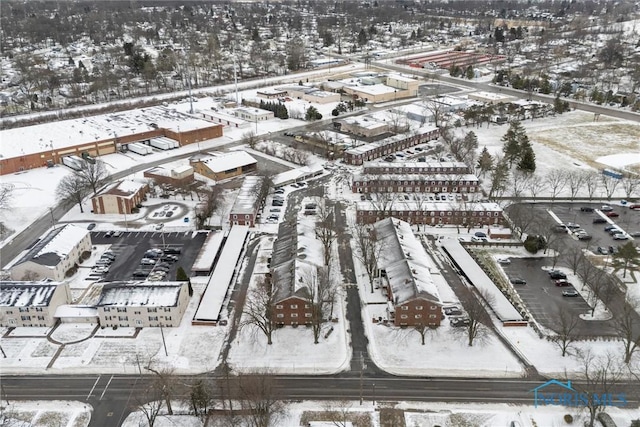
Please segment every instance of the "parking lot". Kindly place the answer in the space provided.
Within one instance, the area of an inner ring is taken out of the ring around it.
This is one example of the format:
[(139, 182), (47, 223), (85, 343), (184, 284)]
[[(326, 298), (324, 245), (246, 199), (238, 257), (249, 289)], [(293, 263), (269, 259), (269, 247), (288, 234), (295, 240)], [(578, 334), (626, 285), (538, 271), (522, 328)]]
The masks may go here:
[[(151, 272), (157, 260), (147, 265), (141, 265), (141, 261), (148, 250), (155, 248), (161, 249), (170, 247), (177, 260), (167, 260), (166, 276), (165, 280), (174, 280), (179, 266), (181, 266), (189, 276), (192, 265), (206, 238), (207, 233), (196, 233), (190, 232), (124, 232), (120, 235), (107, 236), (108, 232), (91, 232), (92, 244), (111, 245), (109, 250), (113, 252), (115, 256), (113, 263), (109, 266), (109, 271), (103, 278), (109, 281), (132, 280), (134, 272), (139, 270)], [(138, 280), (143, 279), (139, 276)]]
[[(549, 260), (537, 258), (512, 258), (510, 265), (502, 265), (509, 278), (523, 278), (528, 282), (524, 285), (514, 285), (514, 289), (520, 296), (536, 321), (548, 328), (554, 330), (558, 330), (558, 319), (560, 310), (578, 314), (588, 313), (590, 308), (586, 301), (580, 296), (574, 297), (563, 297), (561, 293), (569, 288), (556, 286), (542, 266), (548, 266)], [(578, 333), (588, 335), (596, 334), (601, 335), (604, 331), (610, 329), (597, 324), (606, 322), (581, 321), (578, 328)], [(576, 287), (581, 285), (574, 283)]]
[[(593, 238), (590, 240), (582, 241), (582, 247), (585, 247), (597, 254), (597, 247), (609, 248), (609, 246), (616, 247), (625, 244), (628, 240), (615, 240), (608, 232), (604, 231), (605, 227), (613, 223), (628, 233), (632, 233), (640, 230), (640, 211), (630, 209), (624, 206), (618, 206), (612, 205), (613, 209), (620, 216), (616, 217), (608, 218), (609, 223), (593, 223), (595, 218), (601, 218), (597, 213), (581, 211), (580, 207), (587, 207), (596, 209), (600, 209), (603, 205), (602, 203), (594, 204), (585, 203), (577, 205), (559, 204), (548, 206), (558, 218), (566, 224), (571, 223), (578, 225), (588, 233)], [(638, 238), (634, 241), (638, 244)]]

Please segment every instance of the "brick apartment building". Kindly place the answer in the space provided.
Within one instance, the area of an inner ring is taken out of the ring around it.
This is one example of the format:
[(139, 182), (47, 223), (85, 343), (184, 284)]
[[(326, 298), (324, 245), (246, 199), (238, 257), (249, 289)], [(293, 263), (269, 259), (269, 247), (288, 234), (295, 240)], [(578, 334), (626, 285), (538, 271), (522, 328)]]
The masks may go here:
[(437, 288), (431, 273), (437, 269), (430, 260), (423, 246), (414, 235), (409, 224), (394, 218), (388, 218), (374, 224), (376, 235), (384, 249), (378, 260), (378, 267), (384, 280), (388, 300), (387, 307), (387, 317), (397, 326), (423, 326), (436, 327), (440, 325), (442, 318), (442, 305)]
[(376, 161), (363, 163), (363, 174), (442, 174), (463, 175), (472, 173), (471, 169), (463, 162), (413, 162), (409, 161), (405, 162), (389, 162)]
[(116, 183), (91, 199), (92, 205), (93, 213), (98, 214), (131, 214), (133, 209), (142, 203), (148, 191), (148, 184), (137, 182), (130, 180), (124, 180)]
[(397, 135), (378, 141), (372, 143), (366, 144), (346, 150), (343, 155), (345, 163), (352, 165), (362, 165), (365, 161), (369, 161), (424, 143), (438, 138), (440, 134), (439, 128), (430, 128), (417, 135), (409, 135), (405, 134)]
[(229, 220), (232, 225), (246, 225), (251, 227), (255, 225), (257, 214), (266, 194), (266, 183), (263, 177), (257, 176), (246, 177), (229, 214)]
[(353, 176), (352, 185), (352, 192), (357, 193), (449, 193), (475, 193), (479, 191), (479, 186), (478, 179), (474, 174), (456, 175), (446, 175), (442, 174), (434, 175), (427, 174), (423, 175), (417, 174), (409, 174), (405, 175), (397, 174), (362, 174)]
[(505, 226), (505, 221), (502, 209), (496, 203), (486, 202), (469, 202), (461, 201), (439, 202), (421, 202), (402, 200), (392, 201), (366, 201), (358, 202), (356, 206), (356, 219), (358, 224), (371, 224), (386, 218), (394, 217), (411, 224), (440, 225), (482, 226), (497, 225)]

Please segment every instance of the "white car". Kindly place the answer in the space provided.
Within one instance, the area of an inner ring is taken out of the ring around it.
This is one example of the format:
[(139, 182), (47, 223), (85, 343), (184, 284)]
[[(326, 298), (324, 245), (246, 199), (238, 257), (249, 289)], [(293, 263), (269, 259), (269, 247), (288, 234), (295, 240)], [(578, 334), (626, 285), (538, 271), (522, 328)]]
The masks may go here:
[(613, 239), (616, 240), (627, 240), (631, 238), (627, 235), (623, 233), (619, 233), (621, 234), (617, 234), (613, 235)]
[(508, 258), (497, 258), (497, 262), (501, 264), (511, 264), (511, 260)]

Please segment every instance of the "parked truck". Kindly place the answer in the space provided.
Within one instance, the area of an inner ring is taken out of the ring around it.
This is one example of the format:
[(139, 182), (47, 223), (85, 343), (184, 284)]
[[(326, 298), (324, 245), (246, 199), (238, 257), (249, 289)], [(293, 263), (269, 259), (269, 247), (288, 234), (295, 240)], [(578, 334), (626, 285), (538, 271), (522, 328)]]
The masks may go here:
[(144, 144), (140, 143), (131, 143), (127, 145), (128, 150), (135, 153), (142, 155), (152, 154), (152, 148)]
[(85, 162), (81, 157), (74, 155), (70, 155), (68, 156), (64, 156), (61, 160), (63, 164), (72, 169), (77, 171), (82, 169), (83, 166)]
[(150, 145), (153, 147), (163, 150), (169, 150), (175, 148), (174, 143), (174, 141), (167, 138), (152, 138), (150, 141)]

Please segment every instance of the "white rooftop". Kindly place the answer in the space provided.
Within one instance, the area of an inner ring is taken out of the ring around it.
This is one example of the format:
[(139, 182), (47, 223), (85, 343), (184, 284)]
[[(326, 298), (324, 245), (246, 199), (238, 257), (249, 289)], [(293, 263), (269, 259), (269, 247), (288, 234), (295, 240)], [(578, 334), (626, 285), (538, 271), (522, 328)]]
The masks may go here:
[(212, 123), (160, 106), (151, 107), (82, 118), (54, 122), (10, 129), (0, 131), (0, 151), (5, 158), (9, 158), (51, 150), (111, 139), (116, 137), (151, 131), (157, 127), (181, 132), (211, 127)]
[(32, 257), (36, 258), (44, 254), (53, 253), (57, 254), (61, 258), (66, 257), (85, 237), (88, 233), (87, 229), (70, 224), (66, 224), (63, 229), (59, 232)]
[(229, 214), (251, 214), (255, 213), (258, 201), (258, 193), (263, 182), (264, 178), (260, 176), (247, 176), (242, 185), (231, 210)]
[(162, 307), (176, 307), (182, 287), (186, 282), (156, 282), (114, 282), (112, 283), (102, 283), (102, 291), (98, 306), (139, 306)]
[(210, 153), (213, 155), (202, 160), (212, 172), (218, 173), (257, 163), (256, 159), (244, 151), (233, 151), (226, 153)]
[(0, 283), (0, 306), (13, 307), (48, 306), (51, 299), (59, 283), (53, 282), (8, 282), (4, 281)]

